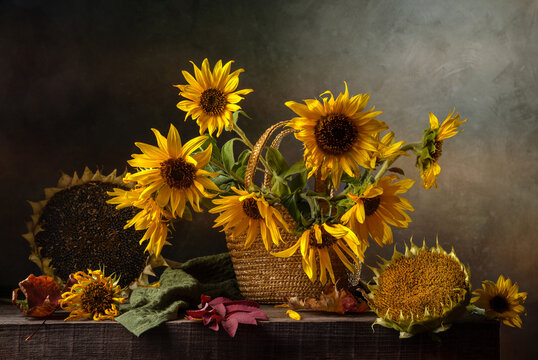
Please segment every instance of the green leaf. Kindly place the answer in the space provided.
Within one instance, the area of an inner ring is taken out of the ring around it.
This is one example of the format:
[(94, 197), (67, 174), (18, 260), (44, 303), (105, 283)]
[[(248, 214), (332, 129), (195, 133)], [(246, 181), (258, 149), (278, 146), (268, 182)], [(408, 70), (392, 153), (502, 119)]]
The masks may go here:
[(396, 167), (392, 167), (387, 170), (390, 172), (391, 172), (399, 174), (403, 176), (405, 176), (404, 170), (400, 168)]
[(238, 138), (233, 138), (224, 144), (222, 148), (221, 155), (222, 162), (226, 170), (231, 171), (233, 166), (235, 163), (234, 153), (233, 146), (234, 141), (239, 140), (241, 140)]
[(289, 195), (291, 192), (289, 187), (286, 181), (274, 173), (273, 174), (271, 192), (280, 198), (284, 196)]
[(299, 161), (294, 164), (287, 170), (283, 173), (280, 176), (285, 179), (290, 176), (296, 174), (304, 172), (306, 174), (307, 174), (307, 170), (305, 166), (303, 161)]
[(234, 125), (237, 124), (238, 120), (240, 114), (248, 119), (252, 120), (253, 119), (249, 116), (244, 111), (240, 110), (233, 113), (233, 123)]
[(289, 167), (287, 163), (281, 153), (277, 150), (269, 147), (267, 150), (266, 159), (268, 163), (271, 168), (276, 174), (280, 176), (283, 173), (289, 169)]
[(303, 172), (298, 174), (289, 182), (289, 186), (292, 193), (295, 192), (302, 191), (305, 187), (307, 183), (307, 172)]
[(236, 165), (240, 165), (238, 167), (242, 166), (247, 164), (251, 153), (251, 151), (250, 149), (246, 149), (240, 154), (236, 163)]
[(281, 198), (281, 202), (283, 206), (287, 209), (290, 216), (294, 219), (297, 224), (302, 224), (304, 219), (302, 214), (300, 210), (299, 211), (299, 206), (300, 196), (296, 193), (294, 194), (286, 195)]

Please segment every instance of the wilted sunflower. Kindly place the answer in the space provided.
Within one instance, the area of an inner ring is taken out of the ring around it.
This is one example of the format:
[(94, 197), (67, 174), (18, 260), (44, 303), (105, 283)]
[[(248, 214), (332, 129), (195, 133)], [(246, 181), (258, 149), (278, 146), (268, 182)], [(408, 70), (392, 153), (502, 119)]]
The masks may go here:
[(361, 195), (356, 195), (349, 193), (347, 194), (350, 199), (354, 201), (355, 205), (342, 216), (341, 221), (345, 224), (357, 234), (361, 240), (367, 242), (368, 235), (381, 246), (393, 243), (393, 235), (390, 226), (401, 228), (408, 228), (408, 223), (412, 221), (405, 211), (414, 211), (414, 209), (408, 200), (397, 195), (407, 192), (414, 183), (414, 180), (406, 179), (393, 182), (399, 178), (395, 175), (390, 175), (381, 178), (377, 183), (369, 185)]
[(101, 265), (120, 276), (120, 286), (126, 286), (138, 279), (144, 272), (151, 273), (151, 267), (147, 267), (147, 256), (138, 244), (143, 233), (130, 229), (124, 229), (124, 224), (136, 214), (137, 208), (128, 206), (118, 211), (111, 205), (106, 203), (109, 197), (106, 193), (116, 188), (128, 189), (122, 181), (122, 176), (117, 176), (115, 171), (107, 175), (102, 175), (99, 171), (93, 172), (86, 168), (80, 179), (76, 172), (71, 176), (63, 174), (58, 182), (57, 187), (45, 189), (45, 200), (37, 202), (29, 202), (33, 210), (32, 221), (27, 223), (28, 232), (22, 236), (30, 243), (31, 251), (30, 260), (37, 264), (44, 274), (53, 277), (59, 284), (67, 280), (70, 274), (85, 268), (96, 268)]
[(188, 83), (187, 85), (173, 85), (180, 89), (180, 95), (188, 99), (178, 102), (177, 107), (186, 112), (185, 120), (190, 116), (196, 121), (200, 128), (200, 135), (204, 134), (207, 129), (210, 135), (217, 129), (217, 138), (221, 134), (223, 129), (227, 126), (230, 130), (233, 126), (233, 112), (240, 110), (242, 108), (236, 104), (244, 98), (240, 95), (245, 95), (252, 92), (252, 89), (244, 89), (235, 91), (238, 85), (239, 79), (239, 74), (245, 70), (240, 69), (230, 73), (231, 64), (234, 62), (230, 61), (223, 66), (221, 59), (217, 62), (212, 72), (207, 58), (202, 63), (201, 70), (192, 62), (194, 69), (194, 77), (186, 71), (181, 71)]
[(335, 99), (330, 91), (321, 94), (322, 102), (314, 99), (304, 100), (306, 105), (291, 101), (284, 103), (299, 116), (290, 120), (289, 126), (298, 131), (294, 136), (304, 143), (304, 159), (306, 167), (311, 169), (308, 175), (311, 176), (320, 170), (322, 181), (330, 175), (334, 188), (338, 189), (341, 177), (344, 170), (349, 176), (358, 177), (360, 173), (359, 165), (371, 169), (371, 152), (377, 152), (377, 142), (375, 138), (381, 131), (388, 129), (385, 123), (373, 118), (382, 113), (373, 109), (365, 111), (369, 96), (368, 94), (360, 94), (350, 98), (346, 83), (344, 94), (340, 93)]
[(144, 154), (132, 154), (133, 159), (128, 161), (131, 166), (144, 169), (133, 174), (126, 174), (124, 181), (132, 181), (145, 188), (140, 194), (140, 199), (148, 199), (152, 194), (157, 193), (155, 200), (159, 207), (164, 208), (169, 205), (173, 216), (183, 217), (187, 200), (195, 211), (202, 212), (199, 203), (201, 197), (213, 197), (206, 190), (220, 191), (219, 189), (208, 177), (213, 177), (217, 175), (202, 169), (210, 162), (212, 148), (211, 144), (206, 150), (192, 155), (207, 139), (207, 136), (199, 136), (182, 145), (180, 136), (175, 126), (171, 125), (166, 139), (157, 129), (152, 129), (156, 137), (158, 147), (138, 142), (134, 144), (141, 149)]
[(144, 191), (145, 187), (140, 187), (129, 191), (117, 188), (107, 194), (114, 197), (106, 202), (117, 205), (115, 209), (121, 209), (130, 206), (134, 206), (141, 209), (132, 219), (128, 220), (124, 228), (128, 228), (132, 226), (137, 230), (146, 230), (144, 236), (139, 240), (140, 244), (148, 240), (145, 250), (159, 258), (159, 256), (164, 245), (167, 244), (166, 240), (168, 233), (168, 229), (167, 225), (172, 218), (171, 213), (157, 205), (155, 201), (152, 197), (145, 199), (140, 199), (140, 194)]
[(321, 284), (325, 284), (327, 280), (327, 272), (328, 272), (332, 282), (336, 283), (330, 256), (329, 249), (335, 252), (340, 260), (350, 272), (356, 273), (360, 266), (359, 259), (364, 262), (364, 252), (367, 246), (364, 242), (361, 242), (353, 232), (348, 228), (340, 224), (315, 224), (309, 229), (303, 232), (296, 244), (285, 250), (271, 254), (278, 257), (290, 257), (300, 248), (301, 251), (303, 268), (310, 280), (314, 282), (317, 276), (318, 260), (320, 272), (319, 279)]
[(223, 226), (222, 231), (230, 230), (231, 236), (236, 238), (246, 235), (245, 248), (249, 248), (260, 233), (266, 250), (270, 250), (272, 241), (277, 246), (282, 239), (279, 229), (279, 226), (287, 231), (288, 227), (279, 210), (269, 204), (262, 196), (232, 187), (232, 190), (238, 195), (224, 196), (213, 200), (215, 207), (208, 212), (221, 214), (216, 218), (214, 227)]
[(395, 250), (391, 260), (383, 260), (383, 264), (378, 264), (381, 268), (372, 268), (375, 274), (374, 279), (377, 285), (369, 286), (371, 293), (367, 296), (371, 309), (379, 316), (374, 323), (400, 331), (400, 338), (409, 337), (419, 332), (428, 331), (440, 332), (448, 329), (452, 321), (464, 312), (470, 298), (470, 278), (469, 269), (462, 265), (453, 250), (449, 253), (445, 252), (439, 245), (428, 250), (425, 244), (420, 248), (411, 242), (411, 248), (406, 247), (405, 255)]
[(471, 302), (476, 306), (485, 310), (485, 316), (488, 318), (497, 318), (507, 325), (513, 327), (517, 327), (521, 328), (522, 322), (520, 314), (525, 313), (525, 309), (522, 304), (524, 303), (527, 297), (527, 292), (518, 293), (519, 289), (517, 282), (512, 285), (511, 279), (507, 278), (505, 279), (503, 275), (500, 275), (496, 283), (489, 280), (483, 281), (482, 285), (482, 289), (477, 289), (472, 293), (478, 297), (472, 298)]
[(438, 161), (442, 153), (442, 146), (444, 140), (453, 136), (462, 130), (457, 131), (458, 127), (467, 121), (467, 119), (460, 121), (458, 112), (454, 117), (454, 108), (448, 115), (440, 127), (437, 117), (433, 113), (429, 112), (430, 128), (425, 130), (423, 135), (422, 148), (417, 155), (416, 165), (419, 168), (424, 188), (428, 189), (433, 186), (437, 189), (436, 179), (439, 175), (441, 170)]
[(74, 279), (79, 282), (74, 284), (69, 291), (63, 293), (62, 298), (59, 303), (62, 309), (70, 312), (70, 315), (64, 320), (75, 320), (83, 318), (90, 318), (96, 321), (105, 320), (112, 320), (119, 315), (118, 306), (126, 300), (120, 294), (122, 289), (118, 284), (118, 280), (111, 276), (107, 277), (103, 274), (102, 270), (92, 270), (88, 269), (87, 273), (80, 271), (73, 275)]

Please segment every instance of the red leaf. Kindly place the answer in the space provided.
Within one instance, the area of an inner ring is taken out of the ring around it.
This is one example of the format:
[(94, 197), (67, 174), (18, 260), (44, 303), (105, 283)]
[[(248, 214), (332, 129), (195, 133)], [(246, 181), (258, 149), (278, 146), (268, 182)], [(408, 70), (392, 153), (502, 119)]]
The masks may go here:
[(222, 316), (225, 316), (227, 312), (227, 309), (225, 305), (221, 303), (213, 305), (213, 307), (218, 314)]
[(241, 312), (237, 312), (227, 316), (225, 321), (228, 321), (232, 319), (237, 320), (238, 323), (245, 324), (257, 325), (257, 321), (255, 317), (250, 313)]
[[(27, 278), (19, 283), (19, 288), (13, 290), (12, 299), (13, 304), (25, 315), (29, 316), (42, 318), (47, 316), (54, 312), (58, 306), (58, 303), (61, 298), (61, 293), (57, 284), (50, 276), (42, 276), (36, 277), (32, 274)], [(23, 306), (17, 301), (18, 291), (20, 289), (26, 297), (27, 307)]]
[(222, 322), (222, 325), (225, 330), (231, 337), (235, 337), (236, 332), (238, 327), (238, 323), (237, 319), (233, 318), (231, 318)]
[(234, 301), (223, 297), (219, 297), (205, 303), (209, 297), (202, 295), (202, 303), (198, 307), (204, 307), (201, 310), (187, 311), (189, 321), (190, 320), (202, 318), (204, 325), (208, 326), (213, 330), (219, 330), (219, 323), (231, 337), (235, 336), (239, 323), (257, 325), (257, 320), (268, 320), (267, 315), (259, 309), (259, 304), (255, 302), (246, 300)]

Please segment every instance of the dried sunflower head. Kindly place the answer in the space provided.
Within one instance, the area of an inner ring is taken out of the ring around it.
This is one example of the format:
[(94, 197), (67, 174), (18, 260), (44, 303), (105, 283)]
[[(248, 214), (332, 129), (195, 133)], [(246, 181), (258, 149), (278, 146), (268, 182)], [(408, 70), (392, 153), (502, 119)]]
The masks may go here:
[(411, 242), (411, 247), (407, 247), (403, 254), (395, 250), (391, 260), (384, 260), (377, 268), (373, 268), (375, 285), (370, 286), (369, 302), (372, 309), (378, 316), (374, 323), (400, 331), (400, 338), (410, 337), (417, 333), (427, 331), (439, 332), (448, 329), (455, 318), (464, 312), (470, 298), (470, 270), (460, 262), (453, 249), (449, 254), (438, 245), (429, 249), (424, 242), (422, 247), (418, 247)]
[(57, 187), (45, 189), (46, 200), (30, 203), (33, 210), (32, 220), (27, 223), (28, 232), (22, 236), (29, 242), (31, 249), (30, 260), (37, 264), (44, 274), (53, 277), (59, 284), (67, 280), (70, 274), (86, 268), (94, 269), (103, 266), (120, 277), (119, 282), (120, 286), (125, 287), (140, 277), (143, 272), (151, 272), (151, 266), (147, 265), (147, 257), (138, 243), (144, 233), (131, 229), (123, 229), (126, 222), (135, 215), (138, 209), (130, 207), (117, 211), (113, 205), (105, 203), (110, 198), (107, 192), (119, 187), (125, 187), (121, 176), (117, 176), (116, 171), (104, 176), (98, 171), (94, 173), (86, 168), (82, 177), (78, 177), (77, 172), (72, 177), (64, 173), (58, 181)]

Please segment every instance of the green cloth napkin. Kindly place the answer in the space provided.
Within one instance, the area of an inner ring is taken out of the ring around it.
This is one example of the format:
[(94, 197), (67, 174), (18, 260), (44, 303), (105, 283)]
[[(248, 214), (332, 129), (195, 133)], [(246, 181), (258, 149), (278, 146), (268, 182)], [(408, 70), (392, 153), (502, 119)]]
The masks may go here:
[(242, 299), (237, 283), (229, 254), (221, 254), (195, 258), (186, 262), (178, 269), (167, 268), (160, 276), (160, 287), (139, 287), (132, 291), (130, 298), (130, 304), (126, 307), (127, 311), (115, 319), (138, 337), (146, 331), (166, 321), (177, 319), (179, 310), (196, 309), (200, 301), (201, 294), (213, 297), (223, 296), (235, 300)]

